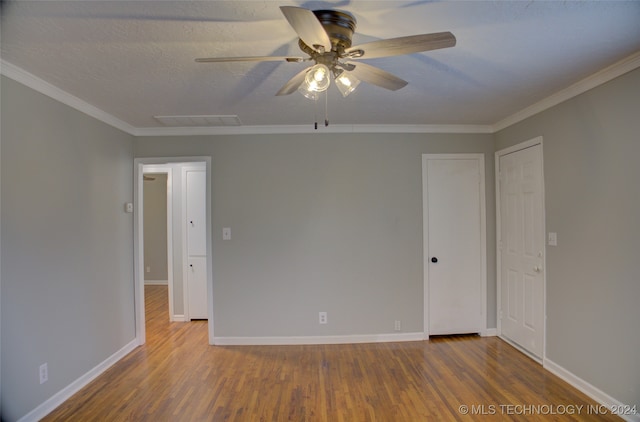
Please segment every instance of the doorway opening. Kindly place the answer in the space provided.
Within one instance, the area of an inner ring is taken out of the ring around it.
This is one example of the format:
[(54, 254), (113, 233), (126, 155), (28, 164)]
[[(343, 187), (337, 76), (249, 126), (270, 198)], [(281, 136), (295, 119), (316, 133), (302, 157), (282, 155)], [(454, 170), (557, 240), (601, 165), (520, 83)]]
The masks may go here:
[[(145, 183), (150, 183), (151, 174), (166, 175), (167, 180), (166, 189), (166, 257), (169, 317), (170, 321), (189, 321), (189, 282), (193, 286), (197, 282), (202, 291), (199, 295), (191, 292), (191, 296), (202, 298), (201, 311), (195, 318), (208, 320), (209, 343), (213, 345), (213, 302), (211, 216), (211, 157), (173, 157), (171, 158), (140, 158), (134, 160), (134, 271), (136, 322), (136, 337), (139, 344), (144, 344), (146, 340), (145, 313), (145, 275), (154, 272), (152, 265), (145, 264), (145, 197)], [(200, 218), (196, 226), (193, 217), (187, 218), (187, 193), (189, 188), (186, 179), (190, 172), (201, 173), (198, 193), (202, 196), (196, 203), (203, 208), (198, 214)], [(198, 233), (201, 243), (196, 261), (188, 253), (187, 243), (192, 241), (193, 234), (187, 233), (190, 227), (191, 233)], [(162, 254), (156, 250), (156, 257)], [(195, 272), (194, 263), (198, 264)], [(189, 269), (197, 275), (190, 274)], [(163, 245), (155, 245), (162, 249)]]
[(141, 193), (143, 206), (143, 235), (144, 277), (145, 293), (149, 286), (166, 286), (168, 293), (167, 300), (165, 304), (168, 308), (168, 321), (180, 321), (175, 316), (173, 294), (174, 285), (173, 280), (173, 210), (172, 167), (167, 165), (143, 165), (143, 189)]

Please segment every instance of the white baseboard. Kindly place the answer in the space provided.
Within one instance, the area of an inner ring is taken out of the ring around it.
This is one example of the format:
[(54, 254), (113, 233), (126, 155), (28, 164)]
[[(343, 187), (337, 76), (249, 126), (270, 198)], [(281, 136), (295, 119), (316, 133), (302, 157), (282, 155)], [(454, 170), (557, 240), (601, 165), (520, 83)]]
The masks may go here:
[(176, 314), (178, 315), (173, 315), (171, 319), (171, 322), (186, 322), (185, 316), (182, 314)]
[(526, 349), (510, 339), (509, 338), (499, 334), (499, 338), (507, 343), (516, 349), (523, 354), (542, 365), (543, 363), (543, 358), (541, 358), (535, 355)]
[(144, 285), (168, 285), (168, 280), (144, 280)]
[(424, 334), (421, 332), (407, 333), (376, 334), (368, 335), (347, 335), (325, 336), (308, 336), (270, 337), (214, 337), (214, 345), (302, 345), (368, 343), (395, 342), (416, 341), (420, 341), (424, 340)]
[(138, 346), (138, 341), (135, 339), (129, 343), (102, 362), (64, 388), (24, 416), (17, 421), (20, 422), (34, 422), (38, 421), (50, 413), (64, 402), (129, 353)]
[[(607, 410), (612, 409), (624, 409), (624, 404), (610, 396), (596, 387), (572, 373), (566, 369), (545, 357), (543, 364), (543, 367), (547, 370), (565, 381), (591, 398), (600, 404), (604, 406)], [(635, 413), (635, 415), (629, 415), (617, 414), (626, 421), (640, 421), (640, 413)], [(634, 403), (627, 403), (626, 405), (634, 406)]]
[(487, 328), (479, 333), (481, 337), (488, 337), (497, 336), (497, 328)]

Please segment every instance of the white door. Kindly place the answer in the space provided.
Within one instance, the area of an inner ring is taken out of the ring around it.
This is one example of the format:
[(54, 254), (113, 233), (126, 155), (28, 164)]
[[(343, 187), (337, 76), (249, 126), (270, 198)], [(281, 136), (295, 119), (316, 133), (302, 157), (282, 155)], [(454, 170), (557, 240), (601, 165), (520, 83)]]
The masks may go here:
[(544, 225), (542, 147), (539, 143), (530, 147), (505, 154), (498, 154), (499, 205), (499, 235), (498, 244), (500, 283), (499, 314), (501, 335), (514, 342), (535, 356), (541, 358), (543, 354), (544, 326)]
[(187, 250), (189, 256), (206, 256), (206, 171), (192, 171), (190, 170), (186, 172), (187, 183), (187, 205), (186, 209), (187, 215)]
[(187, 278), (188, 288), (189, 314), (189, 319), (207, 319), (207, 298), (206, 294), (207, 290), (206, 281), (206, 257), (189, 257), (188, 261), (189, 263), (188, 274)]
[(485, 274), (484, 197), (484, 158), (481, 154), (461, 155), (423, 155), (424, 242), (425, 254), (425, 325), (428, 335), (478, 333), (486, 328), (484, 312), (486, 278)]
[(188, 265), (186, 281), (187, 285), (187, 309), (188, 319), (207, 319), (207, 286), (206, 279), (207, 275), (206, 262), (206, 171), (196, 170), (186, 170), (186, 241), (187, 261)]

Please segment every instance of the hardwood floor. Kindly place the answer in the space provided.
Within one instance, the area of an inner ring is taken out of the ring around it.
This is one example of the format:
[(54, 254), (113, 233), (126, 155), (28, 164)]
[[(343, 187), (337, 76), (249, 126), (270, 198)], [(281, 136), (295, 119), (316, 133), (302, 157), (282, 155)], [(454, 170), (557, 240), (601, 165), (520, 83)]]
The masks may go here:
[(187, 323), (169, 323), (166, 286), (147, 286), (145, 290), (147, 311), (147, 344), (135, 350), (47, 416), (44, 421), (371, 421), (488, 420), (621, 420), (611, 415), (598, 414), (603, 408), (498, 338), (470, 336), (444, 337), (418, 342), (341, 345), (287, 346), (208, 346), (206, 320)]

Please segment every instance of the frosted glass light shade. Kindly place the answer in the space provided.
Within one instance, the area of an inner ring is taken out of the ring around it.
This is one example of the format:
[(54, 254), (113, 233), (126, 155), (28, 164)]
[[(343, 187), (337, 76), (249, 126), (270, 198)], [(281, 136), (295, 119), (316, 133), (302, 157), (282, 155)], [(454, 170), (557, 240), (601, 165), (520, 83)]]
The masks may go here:
[(347, 97), (350, 93), (354, 91), (360, 83), (360, 80), (350, 73), (345, 71), (340, 74), (335, 80), (336, 85), (338, 89), (344, 97)]
[(319, 91), (320, 92), (326, 91), (330, 84), (330, 72), (328, 67), (323, 64), (317, 64), (312, 66), (306, 74), (304, 80), (297, 90), (306, 97), (312, 99), (317, 99)]

